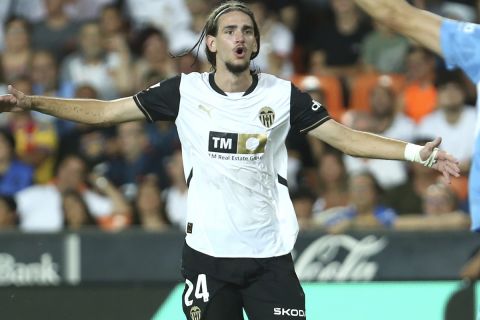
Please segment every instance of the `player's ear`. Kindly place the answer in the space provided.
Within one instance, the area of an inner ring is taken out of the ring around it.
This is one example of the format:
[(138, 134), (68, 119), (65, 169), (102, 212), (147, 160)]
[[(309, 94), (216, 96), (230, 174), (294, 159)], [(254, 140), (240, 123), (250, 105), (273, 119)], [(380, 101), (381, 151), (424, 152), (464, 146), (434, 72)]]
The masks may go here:
[(216, 46), (216, 38), (214, 36), (208, 35), (206, 37), (206, 43), (208, 48), (211, 52), (215, 52), (217, 51)]

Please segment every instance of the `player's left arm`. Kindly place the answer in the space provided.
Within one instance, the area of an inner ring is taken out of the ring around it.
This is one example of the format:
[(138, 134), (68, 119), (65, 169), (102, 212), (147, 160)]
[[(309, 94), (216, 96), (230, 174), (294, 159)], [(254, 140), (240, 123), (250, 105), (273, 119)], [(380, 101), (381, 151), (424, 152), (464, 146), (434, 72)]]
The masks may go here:
[(458, 177), (459, 173), (458, 160), (448, 153), (437, 148), (441, 142), (440, 137), (434, 140), (425, 144), (425, 146), (418, 146), (402, 141), (388, 138), (378, 135), (362, 131), (354, 130), (339, 123), (331, 119), (320, 125), (308, 133), (349, 155), (357, 157), (396, 160), (408, 160), (420, 163), (426, 166), (431, 167), (441, 172), (448, 183), (451, 176)]

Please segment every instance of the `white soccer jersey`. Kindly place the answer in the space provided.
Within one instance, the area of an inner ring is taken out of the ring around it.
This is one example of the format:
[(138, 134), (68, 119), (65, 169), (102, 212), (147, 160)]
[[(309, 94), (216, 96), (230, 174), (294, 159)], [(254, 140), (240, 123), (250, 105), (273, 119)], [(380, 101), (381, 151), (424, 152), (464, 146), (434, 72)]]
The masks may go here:
[(227, 96), (215, 83), (213, 73), (190, 73), (166, 80), (135, 95), (134, 100), (149, 121), (164, 120), (175, 120), (182, 146), (185, 177), (189, 186), (186, 241), (191, 248), (214, 257), (271, 257), (286, 254), (292, 250), (298, 231), (298, 226), (287, 186), (287, 154), (285, 140), (290, 129), (300, 132), (307, 132), (328, 120), (329, 116), (325, 108), (305, 93), (301, 92), (289, 82), (266, 74), (253, 75), (253, 85), (241, 96)]

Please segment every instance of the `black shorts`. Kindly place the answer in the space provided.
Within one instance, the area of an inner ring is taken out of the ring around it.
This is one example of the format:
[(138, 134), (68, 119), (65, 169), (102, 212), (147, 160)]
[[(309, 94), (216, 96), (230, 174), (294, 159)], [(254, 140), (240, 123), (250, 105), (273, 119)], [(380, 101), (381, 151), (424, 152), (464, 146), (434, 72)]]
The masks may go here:
[(243, 309), (250, 320), (267, 320), (306, 319), (304, 293), (294, 269), (293, 261), (290, 254), (271, 258), (217, 258), (198, 252), (185, 244), (183, 252), (182, 267), (182, 274), (186, 281), (182, 299), (183, 310), (188, 320), (243, 320)]

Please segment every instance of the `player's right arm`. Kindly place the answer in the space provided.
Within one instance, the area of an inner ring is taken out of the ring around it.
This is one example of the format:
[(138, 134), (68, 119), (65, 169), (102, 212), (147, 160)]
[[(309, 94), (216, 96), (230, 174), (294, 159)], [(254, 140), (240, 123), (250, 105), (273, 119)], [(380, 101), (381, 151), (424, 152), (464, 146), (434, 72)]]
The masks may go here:
[(442, 17), (421, 9), (414, 7), (403, 0), (354, 0), (360, 7), (376, 20), (389, 27), (393, 30), (417, 42), (421, 45), (442, 56), (440, 38), (440, 32), (442, 21)]
[(18, 112), (32, 110), (47, 114), (64, 119), (91, 125), (110, 125), (123, 122), (136, 120), (145, 119), (144, 114), (140, 111), (132, 97), (128, 97), (115, 100), (107, 101), (92, 99), (64, 99), (41, 96), (31, 96), (17, 90), (11, 86), (8, 87), (9, 94), (0, 96), (0, 112)]

